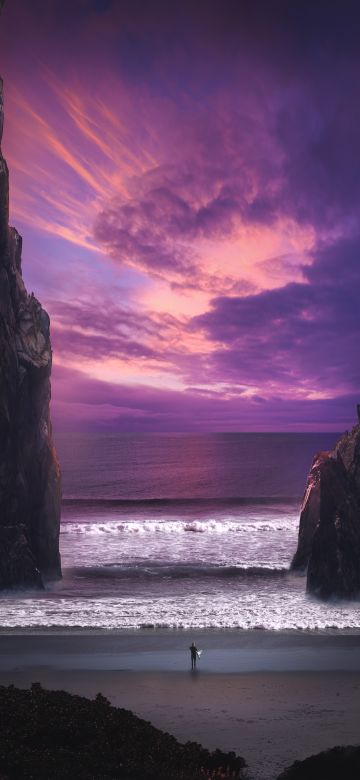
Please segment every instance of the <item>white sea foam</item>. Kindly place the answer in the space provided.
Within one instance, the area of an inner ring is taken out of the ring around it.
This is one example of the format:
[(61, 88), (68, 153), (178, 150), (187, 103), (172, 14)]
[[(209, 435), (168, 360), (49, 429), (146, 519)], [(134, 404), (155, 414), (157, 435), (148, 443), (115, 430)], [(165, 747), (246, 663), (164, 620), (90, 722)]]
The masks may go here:
[(5, 628), (25, 627), (122, 629), (139, 628), (144, 626), (184, 628), (336, 630), (360, 630), (360, 603), (334, 603), (324, 604), (306, 596), (304, 579), (285, 574), (296, 546), (298, 520), (294, 514), (274, 509), (271, 514), (266, 507), (262, 512), (256, 511), (197, 519), (171, 518), (91, 518), (91, 523), (71, 518), (62, 526), (61, 543), (64, 577), (62, 581), (37, 597), (19, 594), (0, 600), (0, 624)]
[(237, 513), (215, 514), (199, 518), (170, 517), (166, 515), (138, 518), (109, 516), (105, 518), (92, 515), (89, 522), (86, 516), (80, 521), (71, 517), (62, 525), (61, 542), (63, 564), (67, 567), (82, 566), (104, 567), (115, 563), (120, 567), (134, 568), (143, 563), (155, 561), (163, 565), (175, 567), (193, 567), (194, 575), (200, 566), (249, 567), (283, 568), (288, 566), (296, 546), (297, 519), (294, 513), (287, 512), (283, 507), (270, 510), (263, 507), (242, 510)]
[(358, 630), (360, 626), (360, 603), (325, 604), (309, 598), (305, 595), (303, 589), (288, 587), (282, 590), (277, 587), (264, 593), (257, 591), (239, 595), (233, 592), (217, 594), (197, 594), (181, 598), (168, 597), (150, 598), (144, 596), (131, 598), (82, 599), (75, 597), (71, 599), (51, 598), (4, 598), (0, 603), (0, 620), (3, 628), (28, 627), (51, 627), (120, 629), (144, 627), (246, 629), (261, 628), (275, 630)]
[(232, 519), (228, 520), (224, 519), (218, 520), (211, 519), (207, 520), (194, 520), (190, 521), (178, 519), (174, 520), (150, 520), (144, 519), (123, 521), (115, 520), (84, 522), (68, 522), (62, 524), (61, 534), (111, 535), (126, 534), (148, 535), (156, 533), (167, 534), (179, 534), (194, 533), (216, 535), (236, 534), (240, 533), (249, 534), (254, 531), (260, 533), (282, 532), (287, 531), (293, 532), (296, 527), (296, 520), (294, 516), (270, 519), (256, 518), (236, 520)]

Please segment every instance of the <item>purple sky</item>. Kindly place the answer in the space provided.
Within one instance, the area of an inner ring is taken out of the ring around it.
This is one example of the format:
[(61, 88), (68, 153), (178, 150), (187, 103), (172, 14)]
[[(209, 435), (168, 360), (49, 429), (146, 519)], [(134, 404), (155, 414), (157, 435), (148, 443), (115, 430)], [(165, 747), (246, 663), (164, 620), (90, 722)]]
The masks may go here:
[(57, 429), (184, 430), (341, 430), (352, 425), (360, 395), (360, 100), (360, 10), (355, 2), (338, 3), (325, 0), (210, 0), (162, 2), (155, 0), (8, 0), (1, 15), (0, 68), (6, 86), (6, 124), (3, 149), (11, 169), (11, 219), (24, 237), (23, 268), (25, 281), (50, 312), (54, 352), (53, 415)]

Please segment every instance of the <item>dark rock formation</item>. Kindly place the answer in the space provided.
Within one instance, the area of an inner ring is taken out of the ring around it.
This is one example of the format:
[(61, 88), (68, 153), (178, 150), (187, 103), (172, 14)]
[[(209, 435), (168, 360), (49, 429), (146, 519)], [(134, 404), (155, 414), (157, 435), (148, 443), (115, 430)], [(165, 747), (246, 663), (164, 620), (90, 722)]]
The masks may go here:
[(346, 746), (344, 747), (335, 747), (308, 758), (302, 761), (297, 761), (280, 775), (276, 780), (341, 780), (357, 780), (360, 776), (360, 746)]
[(0, 775), (3, 780), (67, 780), (71, 778), (79, 780), (208, 780), (212, 778), (242, 778), (245, 761), (233, 753), (211, 752), (194, 743), (179, 744), (174, 737), (157, 729), (147, 722), (135, 716), (129, 711), (112, 707), (106, 698), (99, 693), (93, 701), (61, 691), (47, 691), (35, 682), (29, 690), (20, 690), (13, 687), (0, 688), (0, 717), (1, 731), (0, 754)]
[(332, 452), (322, 452), (315, 457), (309, 476), (301, 511), (298, 546), (291, 566), (292, 570), (307, 572), (307, 591), (323, 598), (333, 597), (350, 598), (360, 594), (360, 422), (350, 432), (346, 432), (340, 439)]
[(42, 583), (41, 576), (31, 549), (27, 532), (25, 526), (17, 525), (11, 526), (0, 526), (0, 549), (1, 577), (6, 587), (14, 587), (25, 586), (42, 587)]
[[(49, 318), (33, 294), (28, 295), (22, 278), (21, 265), (22, 240), (17, 231), (8, 225), (9, 197), (9, 179), (7, 166), (0, 149), (0, 544), (0, 588), (18, 585), (33, 585), (40, 582), (39, 571), (44, 578), (56, 578), (61, 576), (59, 549), (59, 536), (61, 489), (60, 470), (53, 443), (49, 410), (52, 355), (49, 332)], [(3, 116), (3, 86), (0, 78), (0, 144), (2, 136)]]

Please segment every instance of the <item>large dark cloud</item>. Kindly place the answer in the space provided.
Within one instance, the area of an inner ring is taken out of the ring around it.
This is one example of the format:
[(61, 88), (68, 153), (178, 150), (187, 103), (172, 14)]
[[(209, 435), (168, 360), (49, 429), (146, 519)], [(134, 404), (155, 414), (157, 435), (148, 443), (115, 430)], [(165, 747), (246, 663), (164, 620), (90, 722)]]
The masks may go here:
[[(137, 266), (153, 274), (161, 275), (173, 282), (215, 289), (221, 285), (220, 279), (213, 279), (199, 257), (198, 244), (201, 240), (220, 241), (236, 234), (239, 228), (273, 223), (279, 215), (278, 201), (281, 176), (279, 165), (280, 153), (276, 139), (269, 129), (268, 109), (254, 98), (249, 87), (245, 86), (240, 104), (234, 108), (238, 96), (225, 85), (199, 104), (190, 94), (184, 104), (155, 102), (153, 119), (159, 141), (158, 153), (167, 161), (127, 180), (129, 197), (112, 196), (99, 213), (94, 228), (95, 237), (118, 262)], [(236, 285), (236, 277), (226, 281), (227, 286)]]
[[(317, 235), (337, 229), (338, 234), (347, 234), (360, 217), (360, 112), (357, 93), (360, 74), (360, 11), (355, 4), (295, 2), (224, 3), (221, 8), (215, 0), (202, 6), (151, 4), (151, 12), (141, 4), (133, 11), (126, 3), (108, 10), (107, 19), (114, 22), (111, 34), (114, 46), (126, 29), (141, 46), (142, 56), (135, 45), (136, 80), (156, 104), (160, 101), (163, 123), (162, 147), (166, 158), (173, 161), (133, 179), (131, 201), (113, 197), (105, 204), (95, 224), (95, 236), (119, 262), (132, 264), (190, 286), (194, 282), (212, 290), (220, 281), (208, 280), (197, 258), (196, 243), (201, 238), (221, 240), (253, 225), (276, 225), (285, 217), (314, 230)], [(125, 49), (126, 62), (131, 64), (131, 54)], [(159, 100), (165, 93), (167, 102)]]
[(305, 283), (291, 283), (281, 288), (246, 297), (221, 297), (213, 300), (211, 311), (192, 320), (192, 328), (204, 328), (209, 338), (222, 343), (223, 347), (212, 352), (212, 376), (267, 387), (276, 386), (286, 392), (287, 388), (296, 395), (300, 389), (317, 390), (330, 395), (345, 392), (357, 392), (360, 385), (359, 345), (360, 341), (360, 312), (359, 301), (360, 279), (360, 237), (338, 240), (335, 244), (321, 248), (315, 253), (313, 265), (304, 269)]
[[(182, 171), (173, 172), (172, 180), (165, 174), (158, 186), (150, 188), (131, 200), (116, 198), (100, 213), (96, 221), (94, 234), (97, 241), (106, 247), (114, 259), (124, 264), (128, 263), (156, 275), (164, 276), (173, 283), (182, 283), (190, 288), (200, 283), (205, 288), (220, 286), (222, 282), (208, 274), (196, 255), (196, 239), (221, 239), (232, 234), (241, 219), (246, 224), (272, 220), (272, 204), (265, 194), (261, 197), (255, 196), (247, 198), (243, 192), (245, 175), (235, 186), (226, 182), (227, 174), (225, 170), (220, 173), (209, 168), (200, 170), (198, 183), (194, 169), (191, 178), (194, 185), (193, 191), (189, 176), (187, 194), (180, 194), (184, 189)], [(203, 193), (198, 193), (200, 179), (205, 180)], [(236, 285), (237, 279), (227, 279), (227, 284)]]

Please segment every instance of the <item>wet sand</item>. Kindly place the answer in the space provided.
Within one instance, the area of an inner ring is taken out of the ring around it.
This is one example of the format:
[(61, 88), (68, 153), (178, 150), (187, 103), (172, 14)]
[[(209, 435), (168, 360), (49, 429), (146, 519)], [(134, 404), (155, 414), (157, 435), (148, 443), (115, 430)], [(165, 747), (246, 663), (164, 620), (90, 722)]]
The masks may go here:
[[(100, 690), (114, 704), (131, 710), (160, 728), (173, 734), (181, 741), (192, 740), (201, 742), (205, 747), (232, 750), (245, 757), (249, 766), (249, 776), (263, 780), (276, 777), (279, 772), (293, 761), (335, 745), (360, 743), (360, 636), (293, 634), (262, 632), (202, 632), (196, 633), (160, 631), (125, 634), (88, 634), (0, 635), (0, 683), (27, 687), (32, 681), (41, 681), (46, 688), (62, 689), (92, 697)], [(188, 647), (192, 638), (204, 651), (196, 673), (189, 671)]]

